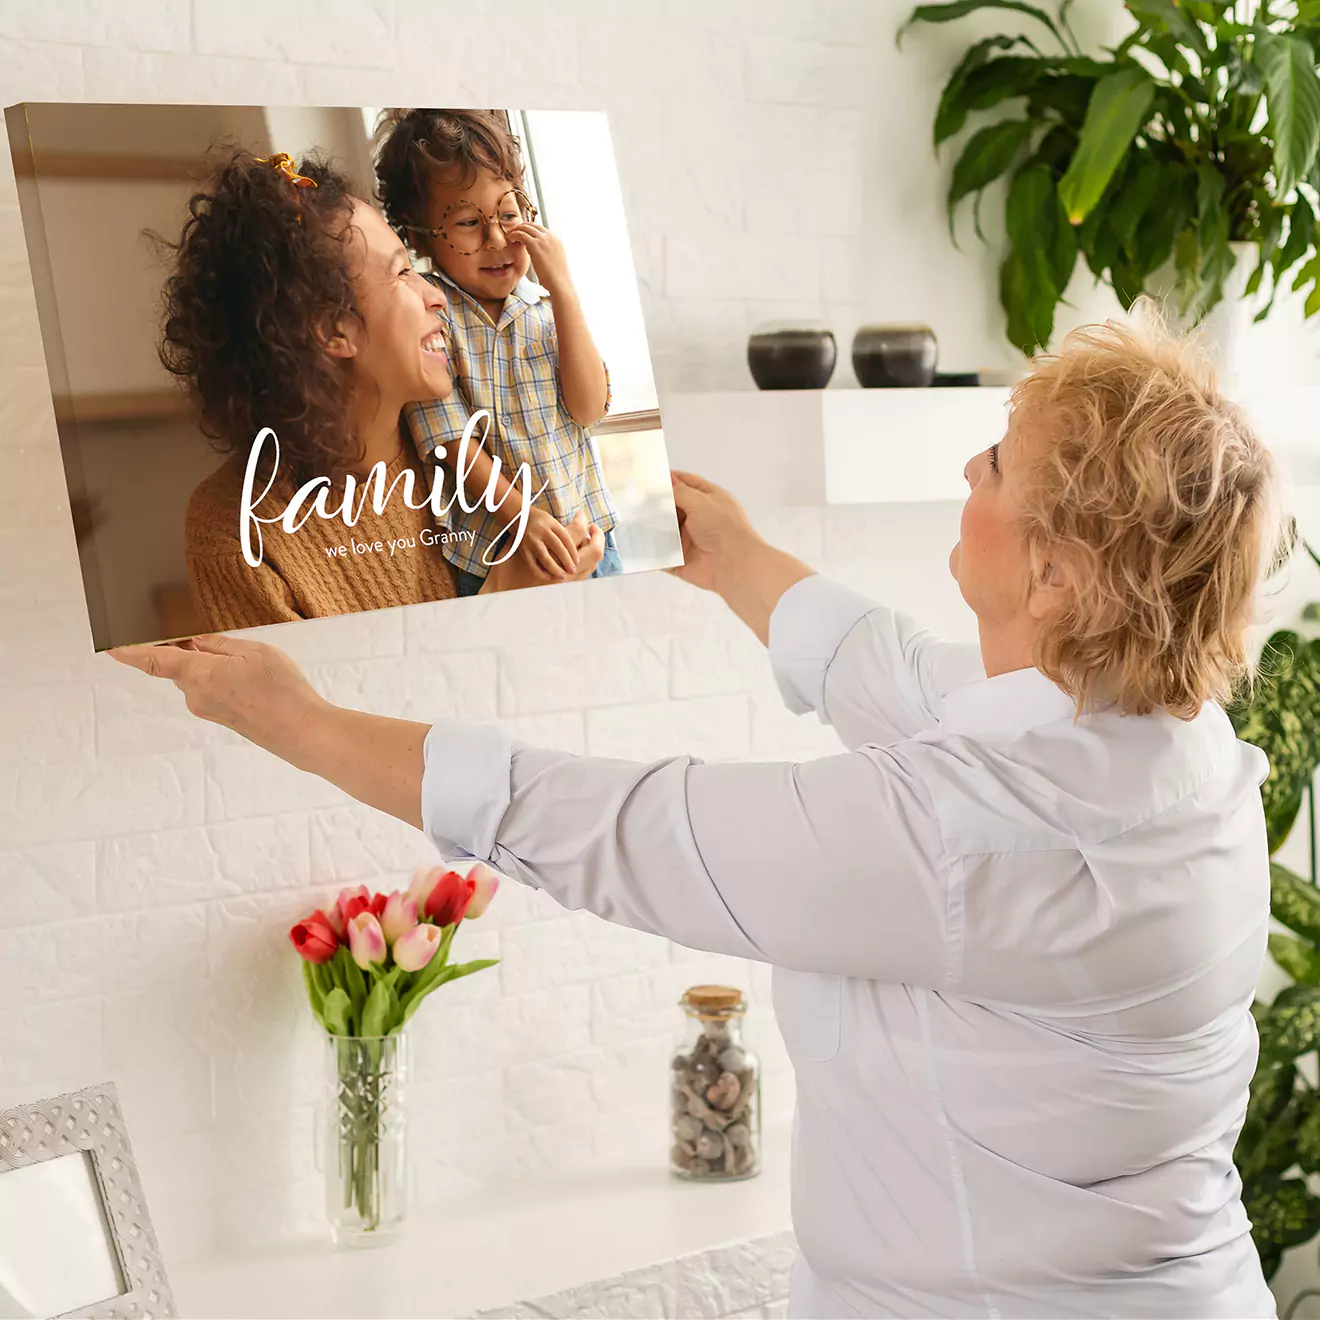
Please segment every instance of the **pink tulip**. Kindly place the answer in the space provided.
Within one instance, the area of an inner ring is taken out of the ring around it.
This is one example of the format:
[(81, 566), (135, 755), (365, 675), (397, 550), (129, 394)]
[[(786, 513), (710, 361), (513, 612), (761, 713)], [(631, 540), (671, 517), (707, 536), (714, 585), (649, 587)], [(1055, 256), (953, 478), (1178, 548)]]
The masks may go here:
[(405, 971), (412, 972), (420, 970), (432, 960), (442, 939), (441, 927), (431, 924), (416, 925), (401, 936), (393, 947), (394, 960), (398, 967)]
[(499, 885), (499, 876), (489, 867), (478, 861), (467, 874), (466, 879), (475, 885), (472, 898), (465, 912), (465, 919), (470, 920), (480, 917), (485, 911), (494, 897)]
[(415, 872), (408, 890), (408, 896), (413, 898), (417, 901), (420, 911), (424, 909), (425, 903), (432, 889), (439, 878), (446, 873), (447, 867), (421, 867)]
[(365, 969), (382, 964), (386, 959), (388, 947), (377, 917), (369, 912), (361, 912), (348, 921), (348, 938), (351, 955), (359, 967)]
[(341, 938), (346, 933), (348, 921), (362, 909), (356, 906), (353, 912), (347, 911), (349, 903), (356, 899), (363, 899), (369, 905), (370, 893), (364, 884), (354, 888), (345, 888), (340, 891), (334, 904), (333, 911), (341, 928)]
[(393, 891), (389, 896), (379, 920), (385, 938), (392, 945), (411, 929), (418, 924), (418, 901), (409, 895)]

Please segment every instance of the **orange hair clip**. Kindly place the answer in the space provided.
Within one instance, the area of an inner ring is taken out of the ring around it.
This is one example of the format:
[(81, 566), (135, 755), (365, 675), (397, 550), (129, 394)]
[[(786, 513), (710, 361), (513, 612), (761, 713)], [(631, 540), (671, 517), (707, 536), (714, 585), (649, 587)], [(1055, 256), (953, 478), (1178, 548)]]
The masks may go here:
[(268, 165), (275, 171), (283, 175), (293, 186), (301, 188), (308, 187), (316, 188), (318, 186), (315, 180), (300, 174), (295, 171), (292, 157), (287, 153), (280, 152), (275, 154), (268, 158), (257, 158), (257, 163)]

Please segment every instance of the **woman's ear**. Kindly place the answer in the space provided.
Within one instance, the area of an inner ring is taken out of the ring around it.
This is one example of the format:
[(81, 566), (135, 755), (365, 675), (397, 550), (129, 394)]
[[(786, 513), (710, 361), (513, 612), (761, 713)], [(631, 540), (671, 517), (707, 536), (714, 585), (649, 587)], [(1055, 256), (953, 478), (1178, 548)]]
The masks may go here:
[(336, 324), (330, 327), (318, 327), (316, 331), (317, 338), (328, 355), (342, 359), (351, 359), (357, 355), (357, 345), (341, 324)]
[(1044, 560), (1035, 576), (1028, 598), (1028, 611), (1033, 618), (1039, 620), (1054, 614), (1072, 600), (1075, 588), (1075, 577), (1072, 566), (1065, 556), (1051, 552)]

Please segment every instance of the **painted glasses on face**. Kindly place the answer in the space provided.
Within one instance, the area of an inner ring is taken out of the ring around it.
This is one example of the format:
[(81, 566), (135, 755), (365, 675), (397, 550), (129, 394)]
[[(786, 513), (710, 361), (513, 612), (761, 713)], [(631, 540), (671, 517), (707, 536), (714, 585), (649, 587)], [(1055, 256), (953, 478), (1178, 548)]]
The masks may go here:
[(538, 210), (525, 193), (518, 189), (510, 189), (497, 203), (494, 214), (488, 214), (470, 200), (458, 199), (445, 209), (439, 226), (405, 226), (410, 232), (427, 234), (444, 242), (457, 253), (466, 256), (474, 255), (486, 245), (497, 224), (507, 237), (510, 229), (521, 223), (536, 221)]

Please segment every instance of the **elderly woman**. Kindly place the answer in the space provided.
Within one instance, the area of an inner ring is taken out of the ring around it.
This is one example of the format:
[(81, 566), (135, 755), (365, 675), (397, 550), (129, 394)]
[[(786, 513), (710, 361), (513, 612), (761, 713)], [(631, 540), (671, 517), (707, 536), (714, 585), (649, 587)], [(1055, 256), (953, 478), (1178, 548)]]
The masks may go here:
[(798, 1076), (793, 1211), (801, 1251), (791, 1309), (798, 1316), (1273, 1316), (1232, 1158), (1258, 1049), (1250, 1006), (1263, 963), (1269, 914), (1261, 751), (1238, 742), (1221, 705), (1246, 672), (1254, 591), (1278, 544), (1271, 459), (1245, 422), (1175, 342), (1114, 326), (1077, 334), (1018, 385), (1005, 437), (965, 466), (970, 490), (950, 568), (978, 620), (980, 648), (950, 645), (764, 543), (729, 495), (695, 478), (676, 476), (690, 583), (716, 591), (765, 643), (787, 705), (833, 724), (848, 751), (804, 764), (701, 764), (685, 756), (639, 765), (523, 747), (497, 727), (443, 721), (430, 727), (338, 709), (321, 699), (277, 650), (218, 637), (120, 655), (182, 688), (192, 709), (425, 831), (444, 852), (472, 854), (562, 903), (693, 946), (773, 963), (775, 1010)]

